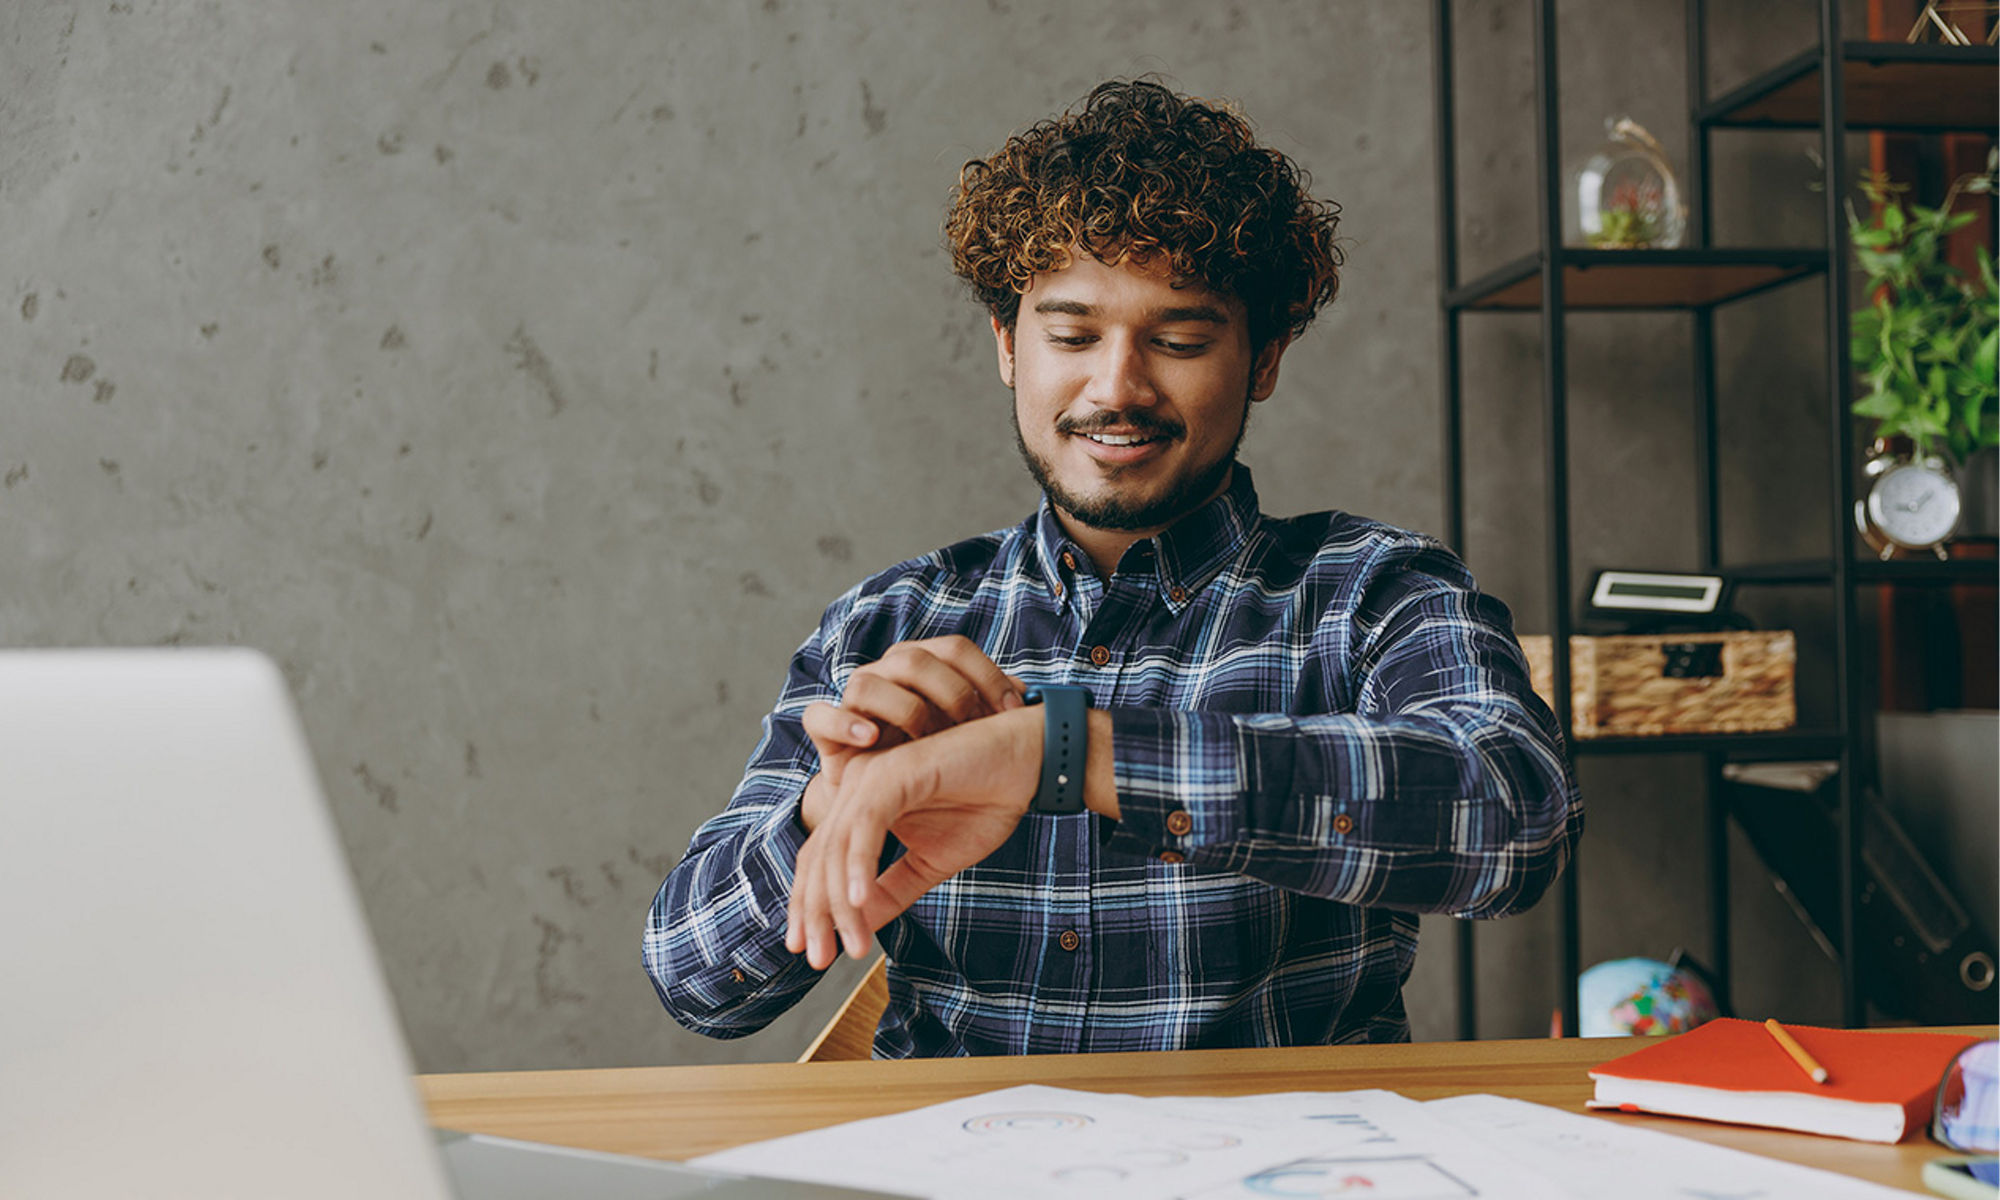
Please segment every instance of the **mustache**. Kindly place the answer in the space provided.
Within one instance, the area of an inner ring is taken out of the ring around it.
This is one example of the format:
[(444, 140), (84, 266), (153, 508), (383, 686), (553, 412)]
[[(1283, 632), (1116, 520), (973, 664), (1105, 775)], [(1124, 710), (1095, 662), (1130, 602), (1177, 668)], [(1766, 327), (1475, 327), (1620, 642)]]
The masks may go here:
[(1135, 409), (1125, 412), (1100, 410), (1088, 416), (1059, 418), (1055, 426), (1057, 432), (1065, 434), (1079, 434), (1098, 433), (1113, 429), (1134, 431), (1141, 434), (1177, 438), (1185, 434), (1185, 426), (1177, 421), (1155, 416), (1142, 409)]

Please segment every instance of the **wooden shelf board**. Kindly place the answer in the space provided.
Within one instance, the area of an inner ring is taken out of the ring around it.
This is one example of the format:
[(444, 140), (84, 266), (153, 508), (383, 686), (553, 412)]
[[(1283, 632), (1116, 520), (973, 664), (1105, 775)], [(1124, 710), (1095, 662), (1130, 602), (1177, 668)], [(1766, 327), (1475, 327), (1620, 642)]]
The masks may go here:
[[(1853, 576), (1856, 583), (1911, 585), (1937, 584), (1993, 586), (2000, 583), (2000, 565), (1992, 559), (1962, 558), (1944, 561), (1922, 556), (1885, 562), (1864, 556), (1855, 562)], [(1721, 567), (1717, 571), (1733, 584), (1758, 586), (1827, 585), (1833, 581), (1833, 563), (1825, 559), (1783, 563), (1752, 563)]]
[(2000, 565), (1992, 559), (1963, 558), (1946, 561), (1933, 558), (1912, 558), (1884, 562), (1865, 558), (1856, 563), (1854, 573), (1857, 580), (1873, 584), (1982, 584), (1993, 586), (2000, 583)]
[[(1995, 47), (1863, 42), (1847, 42), (1842, 46), (1846, 122), (1849, 128), (1879, 129), (1991, 131), (1996, 127), (1996, 85), (2000, 85), (2000, 56)], [(1820, 56), (1816, 49), (1800, 55), (1704, 108), (1698, 120), (1713, 127), (1817, 128), (1821, 117)]]
[[(1565, 309), (1582, 311), (1631, 310), (1694, 310), (1741, 299), (1824, 269), (1824, 252), (1815, 249), (1599, 251), (1566, 248), (1561, 252)], [(1447, 302), (1474, 311), (1535, 311), (1541, 307), (1542, 280), (1539, 254), (1510, 264), (1461, 289)]]

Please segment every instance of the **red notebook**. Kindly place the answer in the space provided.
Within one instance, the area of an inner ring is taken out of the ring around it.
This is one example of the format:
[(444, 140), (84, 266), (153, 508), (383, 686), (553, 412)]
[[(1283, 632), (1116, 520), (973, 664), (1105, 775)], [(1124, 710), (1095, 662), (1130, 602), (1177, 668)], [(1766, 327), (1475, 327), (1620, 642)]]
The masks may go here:
[(1605, 1063), (1590, 1072), (1597, 1088), (1591, 1107), (1614, 1108), (1822, 1134), (1892, 1144), (1927, 1128), (1936, 1087), (1955, 1055), (1979, 1039), (1965, 1035), (1787, 1026), (1788, 1031), (1828, 1072), (1825, 1084), (1815, 1084), (1760, 1022), (1722, 1018)]

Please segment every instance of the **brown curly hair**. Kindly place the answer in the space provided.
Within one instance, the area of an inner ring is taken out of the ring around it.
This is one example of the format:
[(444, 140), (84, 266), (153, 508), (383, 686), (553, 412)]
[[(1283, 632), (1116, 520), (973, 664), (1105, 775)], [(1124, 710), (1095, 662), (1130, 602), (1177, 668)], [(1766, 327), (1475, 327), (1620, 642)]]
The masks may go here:
[(1274, 337), (1296, 337), (1336, 294), (1342, 256), (1334, 240), (1340, 207), (1310, 197), (1308, 175), (1282, 153), (1256, 144), (1248, 122), (1234, 111), (1177, 94), (1151, 78), (1100, 83), (1080, 105), (1015, 135), (992, 157), (968, 161), (961, 170), (944, 227), (955, 270), (1005, 328), (1014, 328), (1021, 298), (1037, 274), (1066, 267), (1076, 246), (1112, 267), (1132, 258), (1165, 255), (1177, 287), (1194, 281), (1246, 304), (1252, 349), (1260, 350)]

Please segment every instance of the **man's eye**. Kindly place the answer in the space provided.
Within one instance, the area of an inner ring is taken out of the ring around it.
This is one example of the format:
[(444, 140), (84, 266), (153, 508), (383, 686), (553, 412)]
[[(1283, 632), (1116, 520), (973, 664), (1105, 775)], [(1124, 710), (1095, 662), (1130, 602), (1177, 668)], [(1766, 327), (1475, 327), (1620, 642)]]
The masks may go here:
[(1156, 344), (1173, 354), (1190, 355), (1200, 353), (1208, 348), (1208, 343), (1202, 342), (1182, 342), (1169, 339), (1156, 339)]
[(1079, 347), (1089, 344), (1093, 339), (1088, 335), (1066, 335), (1051, 333), (1046, 336), (1049, 343), (1069, 347)]

